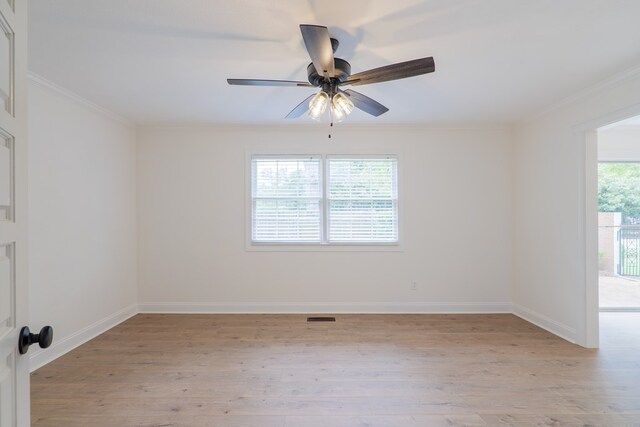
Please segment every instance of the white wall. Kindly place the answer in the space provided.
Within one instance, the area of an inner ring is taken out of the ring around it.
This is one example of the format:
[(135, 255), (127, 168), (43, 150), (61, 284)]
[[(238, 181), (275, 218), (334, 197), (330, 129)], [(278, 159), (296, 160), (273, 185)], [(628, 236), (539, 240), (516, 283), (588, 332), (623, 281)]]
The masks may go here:
[[(512, 207), (511, 130), (501, 129), (462, 129), (444, 130), (398, 127), (376, 128), (337, 126), (332, 140), (327, 140), (327, 127), (309, 127), (233, 128), (158, 128), (138, 132), (138, 226), (139, 294), (142, 311), (313, 311), (404, 312), (455, 311), (510, 311), (512, 273)], [(246, 218), (245, 170), (248, 151), (281, 153), (382, 153), (400, 153), (403, 243), (401, 252), (374, 251), (270, 252), (248, 250), (245, 246)], [(412, 282), (417, 281), (418, 291), (409, 290)]]
[(31, 79), (29, 87), (29, 166), (30, 326), (37, 330), (44, 325), (52, 325), (54, 329), (54, 345), (44, 353), (32, 348), (32, 368), (36, 368), (135, 312), (137, 295), (136, 228), (136, 163), (135, 132), (84, 103)]
[[(587, 341), (588, 323), (597, 320), (597, 312), (589, 314), (586, 309), (588, 299), (593, 298), (592, 289), (587, 286), (594, 273), (590, 269), (595, 260), (595, 280), (597, 280), (597, 239), (593, 250), (585, 251), (586, 245), (593, 245), (593, 238), (596, 234), (597, 216), (593, 198), (594, 194), (596, 154), (595, 137), (590, 145), (586, 144), (587, 131), (636, 114), (640, 111), (640, 70), (633, 70), (583, 94), (516, 128), (515, 159), (515, 271), (514, 302), (517, 313), (573, 341), (586, 345), (595, 345)], [(590, 179), (585, 183), (585, 174)]]
[(598, 161), (611, 161), (613, 162), (628, 161), (636, 162), (640, 161), (640, 127), (615, 127), (598, 131), (597, 136), (598, 144)]

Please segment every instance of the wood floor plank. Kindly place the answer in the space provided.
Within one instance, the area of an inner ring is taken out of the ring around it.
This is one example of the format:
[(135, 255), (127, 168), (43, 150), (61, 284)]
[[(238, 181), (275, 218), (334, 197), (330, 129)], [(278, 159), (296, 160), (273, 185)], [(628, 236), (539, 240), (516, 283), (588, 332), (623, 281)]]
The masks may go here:
[(415, 420), (410, 415), (390, 416), (368, 416), (365, 415), (361, 416), (289, 416), (285, 417), (285, 427), (354, 427), (363, 426), (370, 427), (394, 427), (398, 426), (417, 427)]
[(43, 427), (140, 427), (209, 427), (213, 426), (228, 427), (284, 427), (284, 417), (278, 416), (237, 416), (233, 415), (215, 416), (161, 416), (150, 414), (146, 416), (128, 416), (128, 417), (113, 415), (78, 416), (46, 417), (33, 420), (32, 425)]
[(529, 427), (533, 426), (550, 427), (640, 427), (640, 420), (637, 415), (611, 414), (558, 414), (540, 415), (522, 414), (518, 415), (510, 414), (503, 414), (499, 415), (481, 415), (481, 417), (489, 426), (502, 427)]
[(625, 331), (620, 339), (608, 336), (609, 347), (596, 350), (580, 348), (511, 315), (338, 315), (335, 324), (308, 324), (304, 315), (156, 315), (137, 315), (32, 374), (32, 425), (37, 426), (196, 426), (263, 426), (267, 427), (318, 426), (413, 426), (640, 425), (640, 361), (637, 356), (640, 345), (640, 335)]

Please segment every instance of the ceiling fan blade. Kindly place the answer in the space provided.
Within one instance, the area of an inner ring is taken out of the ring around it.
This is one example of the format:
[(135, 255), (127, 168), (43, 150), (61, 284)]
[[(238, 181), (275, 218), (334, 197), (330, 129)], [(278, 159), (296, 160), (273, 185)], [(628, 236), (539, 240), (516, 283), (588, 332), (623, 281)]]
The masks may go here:
[(315, 87), (307, 82), (296, 81), (276, 80), (252, 79), (227, 79), (228, 84), (231, 85), (259, 86), (285, 86), (292, 87)]
[(401, 79), (433, 72), (435, 71), (435, 65), (433, 57), (428, 57), (394, 64), (373, 69), (351, 75), (348, 79), (339, 85), (346, 85), (350, 84), (355, 86), (382, 82)]
[(311, 100), (316, 94), (314, 93), (308, 97), (299, 104), (290, 112), (288, 114), (285, 118), (289, 119), (293, 119), (298, 118), (308, 111), (309, 107), (309, 103)]
[(327, 27), (314, 25), (308, 25), (302, 24), (300, 27), (303, 39), (307, 50), (318, 74), (325, 77), (334, 77), (335, 71), (333, 50)]
[(352, 101), (355, 107), (367, 113), (377, 117), (389, 111), (389, 109), (383, 105), (372, 99), (358, 92), (349, 89), (341, 92), (345, 93), (348, 97), (348, 99)]

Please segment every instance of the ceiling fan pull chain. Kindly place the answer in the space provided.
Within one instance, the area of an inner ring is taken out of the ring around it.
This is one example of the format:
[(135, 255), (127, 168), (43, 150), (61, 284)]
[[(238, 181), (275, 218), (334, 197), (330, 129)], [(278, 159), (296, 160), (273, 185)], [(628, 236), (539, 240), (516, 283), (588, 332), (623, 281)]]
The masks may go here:
[(331, 108), (329, 108), (330, 120), (330, 130), (328, 136), (329, 139), (331, 139), (331, 129), (333, 126), (333, 113)]

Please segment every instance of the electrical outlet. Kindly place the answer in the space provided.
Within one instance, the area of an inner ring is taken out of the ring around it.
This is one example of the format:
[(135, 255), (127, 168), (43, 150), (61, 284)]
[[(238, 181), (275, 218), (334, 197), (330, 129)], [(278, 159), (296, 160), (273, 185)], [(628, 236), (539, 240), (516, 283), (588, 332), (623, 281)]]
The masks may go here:
[(415, 281), (413, 281), (411, 285), (411, 290), (413, 291), (417, 291), (417, 282)]

